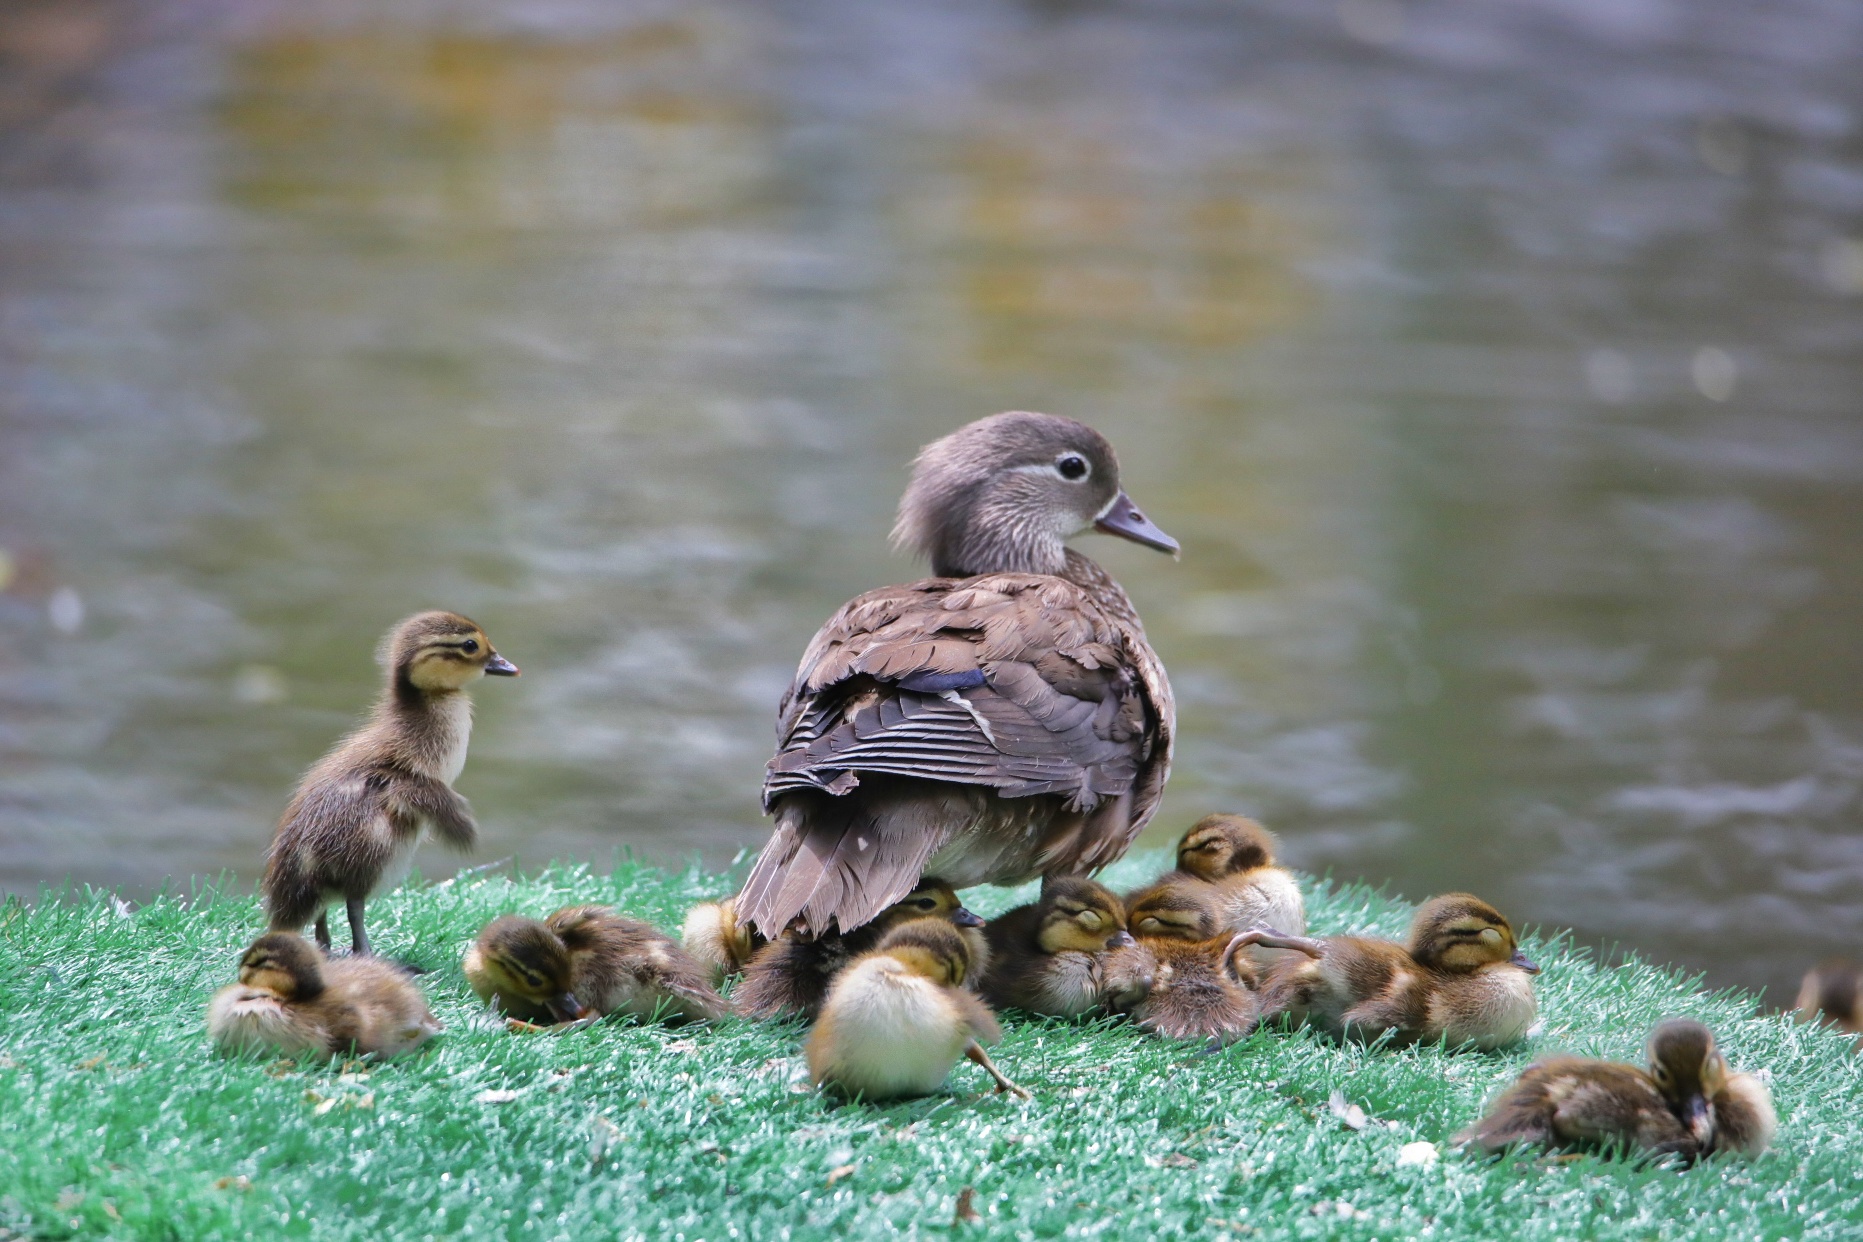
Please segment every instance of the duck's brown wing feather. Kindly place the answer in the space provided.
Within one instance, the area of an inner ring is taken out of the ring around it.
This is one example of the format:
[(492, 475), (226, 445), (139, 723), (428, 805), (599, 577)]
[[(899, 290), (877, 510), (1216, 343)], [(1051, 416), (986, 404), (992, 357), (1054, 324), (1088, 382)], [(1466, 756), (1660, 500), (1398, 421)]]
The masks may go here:
[(969, 579), (932, 579), (870, 592), (846, 604), (814, 637), (779, 712), (779, 747), (765, 774), (764, 805), (778, 816), (777, 831), (746, 883), (740, 908), (757, 927), (773, 934), (806, 908), (816, 928), (830, 915), (850, 928), (911, 889), (927, 859), (986, 808), (949, 806), (954, 790), (903, 794), (896, 808), (848, 796), (866, 781), (876, 794), (889, 777), (957, 786), (1011, 800), (1054, 794), (1067, 835), (1042, 844), (1045, 866), (1054, 870), (1089, 870), (1119, 857), (1155, 808), (1168, 762), (1171, 703), (1163, 672), (1116, 585), (1104, 580), (1109, 597), (1058, 576), (1006, 574)]

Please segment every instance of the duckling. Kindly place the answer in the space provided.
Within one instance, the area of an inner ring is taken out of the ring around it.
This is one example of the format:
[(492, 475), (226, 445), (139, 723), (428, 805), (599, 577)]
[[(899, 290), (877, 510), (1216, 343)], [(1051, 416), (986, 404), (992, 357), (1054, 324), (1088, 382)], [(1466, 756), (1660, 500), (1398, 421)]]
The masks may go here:
[[(1215, 885), (1221, 894), (1222, 929), (1238, 934), (1259, 927), (1273, 928), (1290, 935), (1305, 936), (1306, 924), (1304, 901), (1295, 876), (1276, 865), (1276, 842), (1274, 836), (1254, 820), (1234, 814), (1211, 814), (1198, 821), (1180, 840), (1177, 852), (1178, 870)], [(1285, 952), (1253, 944), (1245, 949), (1260, 966), (1282, 957)]]
[[(1805, 1022), (1819, 1021), (1845, 1031), (1863, 1035), (1863, 965), (1841, 958), (1831, 958), (1819, 964), (1805, 975), (1796, 1002), (1797, 1015)], [(1863, 1038), (1854, 1045), (1857, 1050), (1863, 1050)]]
[(1286, 1013), (1298, 1022), (1311, 1022), (1332, 1033), (1370, 1040), (1389, 1032), (1397, 1043), (1444, 1040), (1451, 1045), (1471, 1044), (1486, 1051), (1524, 1039), (1538, 1014), (1531, 978), (1539, 969), (1518, 948), (1511, 925), (1494, 907), (1470, 894), (1460, 893), (1435, 897), (1418, 909), (1407, 946), (1364, 937), (1330, 937), (1312, 941), (1261, 928), (1236, 937), (1238, 943), (1302, 950), (1312, 959), (1290, 958), (1266, 968), (1262, 984), (1264, 1019)]
[(866, 924), (844, 935), (828, 934), (810, 940), (792, 931), (768, 943), (752, 957), (732, 998), (737, 1012), (746, 1017), (773, 1019), (797, 1016), (813, 1018), (819, 1013), (833, 977), (854, 958), (873, 949), (892, 928), (910, 919), (939, 918), (962, 930), (969, 947), (968, 979), (979, 979), (987, 969), (991, 949), (980, 930), (985, 921), (962, 906), (954, 888), (940, 879), (925, 878), (903, 899)]
[(725, 1017), (728, 1009), (706, 979), (704, 968), (673, 939), (645, 922), (624, 917), (601, 905), (578, 905), (560, 909), (542, 921), (514, 915), (501, 916), (487, 925), (465, 955), (463, 969), (475, 993), (522, 1023), (568, 1022), (592, 1015), (627, 1014), (643, 1020), (710, 1021)]
[(464, 688), (482, 675), (516, 676), (520, 670), (497, 652), (478, 625), (459, 614), (437, 611), (418, 614), (399, 623), (385, 639), (379, 652), (387, 671), (387, 687), (365, 724), (342, 740), (303, 777), (276, 830), (261, 884), (272, 931), (299, 931), (314, 917), (317, 942), (327, 953), (331, 944), (325, 908), (333, 899), (345, 902), (355, 954), (371, 952), (362, 917), (367, 898), (397, 886), (411, 867), (415, 848), (431, 832), (462, 852), (475, 845), (478, 830), (468, 803), (451, 788), (466, 760), (472, 706)]
[(1159, 805), (1172, 751), (1174, 704), (1168, 679), (1128, 596), (1104, 570), (1064, 541), (1091, 528), (1174, 554), (1179, 545), (1143, 515), (1121, 488), (1116, 454), (1103, 436), (1078, 421), (1039, 413), (1007, 412), (971, 423), (921, 450), (899, 510), (894, 543), (928, 557), (935, 577), (869, 592), (847, 603), (817, 632), (779, 709), (779, 746), (765, 773), (764, 804), (776, 827), (740, 893), (740, 916), (763, 933), (853, 931), (908, 894), (922, 875), (940, 875), (959, 889), (982, 883), (1014, 885), (1042, 875), (1089, 874), (1121, 857)]
[(1756, 1076), (1731, 1072), (1707, 1027), (1686, 1018), (1661, 1022), (1648, 1037), (1646, 1070), (1631, 1065), (1574, 1057), (1552, 1057), (1529, 1067), (1494, 1103), (1479, 1122), (1460, 1133), (1455, 1141), (1494, 1153), (1516, 1144), (1552, 1146), (1618, 1145), (1657, 1155), (1676, 1154), (1688, 1159), (1722, 1150), (1755, 1156), (1767, 1146), (1777, 1125), (1768, 1089)]
[(714, 982), (720, 982), (728, 976), (741, 973), (754, 953), (766, 943), (766, 939), (737, 917), (737, 901), (734, 895), (699, 903), (688, 912), (682, 928), (681, 940), (688, 952), (713, 971)]
[(1000, 1038), (1000, 1025), (986, 1004), (963, 986), (969, 975), (972, 944), (956, 926), (941, 918), (913, 918), (899, 924), (883, 936), (875, 949), (857, 958), (834, 979), (805, 1049), (814, 1084), (872, 1100), (931, 1094), (940, 1088), (961, 1054), (990, 1073), (998, 1088), (1026, 1099), (1030, 1094), (1004, 1076), (982, 1047)]
[(1253, 944), (1222, 929), (1223, 895), (1217, 887), (1186, 872), (1171, 872), (1128, 896), (1128, 922), (1138, 941), (1134, 949), (1110, 955), (1104, 972), (1103, 995), (1108, 1009), (1130, 1015), (1140, 1026), (1170, 1038), (1208, 1038), (1225, 1042), (1245, 1036), (1257, 1023), (1261, 1010), (1257, 970), (1241, 950)]
[(400, 967), (371, 957), (352, 957), (329, 961), (297, 934), (290, 932), (269, 932), (257, 938), (242, 957), (238, 982), (220, 989), (209, 1002), (208, 1025), (212, 1041), (224, 1053), (272, 1052), (291, 1057), (311, 1053), (325, 1058), (346, 1052), (388, 1058), (418, 1047), (443, 1028), (430, 1011), (420, 991)]
[(978, 990), (991, 1005), (1017, 1007), (1033, 1013), (1071, 1017), (1099, 1008), (1103, 999), (1102, 956), (1109, 950), (1135, 945), (1135, 940), (1125, 928), (1125, 913), (1119, 898), (1099, 883), (1083, 877), (1056, 877), (1044, 883), (1039, 902), (1020, 906), (990, 921), (983, 930), (991, 950), (991, 961)]

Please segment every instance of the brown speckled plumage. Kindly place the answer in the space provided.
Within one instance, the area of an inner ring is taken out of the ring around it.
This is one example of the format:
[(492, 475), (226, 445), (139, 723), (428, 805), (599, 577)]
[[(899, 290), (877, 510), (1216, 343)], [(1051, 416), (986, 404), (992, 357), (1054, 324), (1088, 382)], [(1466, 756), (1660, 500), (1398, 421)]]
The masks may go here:
[(1077, 1016), (1101, 1007), (1103, 1000), (1102, 966), (1105, 953), (1133, 943), (1120, 899), (1104, 886), (1083, 877), (1058, 877), (1045, 883), (1039, 901), (1017, 907), (990, 921), (984, 930), (991, 949), (991, 960), (979, 990), (992, 1006), (1008, 1006), (1051, 1016)]
[(538, 1024), (585, 1015), (623, 1014), (641, 1019), (675, 1022), (716, 1020), (725, 1016), (728, 1008), (709, 982), (705, 968), (671, 937), (651, 925), (597, 904), (563, 907), (542, 921), (507, 914), (487, 925), (467, 954), (463, 968), (475, 992), (513, 1017)]
[(392, 1056), (419, 1046), (442, 1029), (420, 991), (401, 967), (368, 956), (328, 960), (294, 932), (270, 932), (259, 937), (242, 958), (238, 982), (220, 990), (209, 1004), (209, 1029), (216, 1046), (227, 1052), (264, 1052), (290, 1056), (308, 1054), (326, 1057), (341, 1054)]
[(496, 652), (476, 623), (456, 614), (430, 611), (403, 620), (383, 643), (382, 658), (387, 670), (387, 688), (366, 722), (307, 771), (280, 821), (269, 850), (261, 888), (272, 929), (298, 931), (315, 918), (318, 943), (330, 948), (325, 908), (332, 901), (346, 902), (355, 952), (368, 953), (362, 905), (372, 895), (398, 883), (421, 839), (429, 830), (455, 849), (471, 849), (478, 832), (468, 803), (450, 787), (465, 762), (471, 723), (471, 704), (464, 687), (485, 672), (512, 676), (518, 670)]
[(1176, 546), (1123, 498), (1111, 445), (1082, 423), (1046, 415), (1011, 413), (973, 423), (921, 452), (894, 538), (931, 559), (936, 578), (870, 592), (849, 602), (816, 634), (779, 709), (779, 747), (765, 777), (765, 803), (777, 826), (738, 898), (743, 919), (769, 935), (797, 926), (807, 934), (856, 929), (909, 891), (922, 873), (940, 874), (959, 887), (1093, 871), (1119, 858), (1155, 809), (1169, 768), (1174, 710), (1169, 684), (1128, 597), (1110, 576), (1062, 540), (1093, 525), (1173, 551)]

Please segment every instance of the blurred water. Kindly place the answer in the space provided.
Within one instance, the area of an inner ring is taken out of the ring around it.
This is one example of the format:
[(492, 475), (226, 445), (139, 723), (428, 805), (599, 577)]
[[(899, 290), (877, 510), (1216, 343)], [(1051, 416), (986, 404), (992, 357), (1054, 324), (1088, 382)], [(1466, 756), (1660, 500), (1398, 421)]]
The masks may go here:
[(1130, 490), (1186, 547), (1179, 565), (1128, 545), (1090, 544), (1138, 599), (1182, 701), (1182, 756), (1157, 836), (1216, 806), (1255, 810), (1280, 829), (1295, 863), (1422, 894), (1470, 886), (1514, 915), (1707, 970), (1714, 982), (1785, 986), (1819, 953), (1863, 949), (1863, 662), (1852, 640), (1862, 594), (1863, 8), (1835, 0), (1421, 0), (863, 4), (854, 2), (222, 4), (41, 0), (0, 20), (0, 885), (24, 893), (67, 877), (136, 891), (224, 867), (249, 880), (291, 782), (371, 697), (377, 634), (405, 611), (447, 605), (477, 616), (526, 676), (483, 687), (467, 792), (487, 830), (480, 855), (727, 859), (764, 835), (755, 797), (775, 700), (812, 629), (848, 594), (914, 573), (884, 542), (911, 451), (964, 420), (1003, 408), (1043, 408), (1093, 421), (1119, 444)]

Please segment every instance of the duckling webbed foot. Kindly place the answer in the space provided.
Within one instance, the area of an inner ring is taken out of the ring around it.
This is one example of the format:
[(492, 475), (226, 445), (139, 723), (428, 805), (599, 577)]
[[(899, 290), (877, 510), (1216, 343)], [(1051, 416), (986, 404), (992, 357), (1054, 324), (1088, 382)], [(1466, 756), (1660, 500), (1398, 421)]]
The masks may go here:
[(1030, 1092), (1016, 1084), (1003, 1074), (980, 1044), (973, 1040), (967, 1046), (965, 1050), (966, 1057), (984, 1069), (996, 1083), (995, 1093), (1008, 1093), (1024, 1100), (1032, 1099)]
[(1296, 951), (1317, 959), (1324, 955), (1324, 947), (1321, 941), (1311, 938), (1288, 935), (1266, 927), (1258, 927), (1236, 935), (1230, 942), (1224, 954), (1224, 962), (1228, 961), (1238, 949), (1252, 945)]
[(321, 950), (328, 956), (333, 947), (328, 924), (327, 911), (320, 911), (316, 917), (314, 931), (316, 942)]

